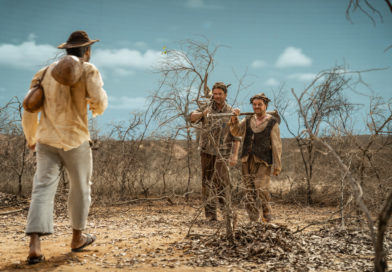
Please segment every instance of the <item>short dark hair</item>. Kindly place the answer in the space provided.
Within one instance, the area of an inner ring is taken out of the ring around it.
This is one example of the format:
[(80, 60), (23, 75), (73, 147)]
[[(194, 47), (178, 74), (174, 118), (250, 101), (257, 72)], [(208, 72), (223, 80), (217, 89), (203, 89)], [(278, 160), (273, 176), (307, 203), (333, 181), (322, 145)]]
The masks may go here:
[(227, 89), (230, 85), (231, 87), (231, 84), (227, 84), (227, 85), (222, 82), (217, 82), (213, 85), (212, 90), (213, 91), (215, 89), (221, 89), (226, 95), (227, 93)]
[(250, 98), (250, 104), (253, 104), (253, 101), (257, 99), (262, 100), (263, 102), (266, 106), (267, 108), (268, 106), (268, 104), (271, 100), (267, 97), (266, 97), (264, 93), (259, 93), (261, 94), (257, 94)]
[(67, 55), (72, 55), (80, 58), (83, 57), (86, 52), (90, 46), (85, 46), (81, 47), (67, 48), (66, 49)]

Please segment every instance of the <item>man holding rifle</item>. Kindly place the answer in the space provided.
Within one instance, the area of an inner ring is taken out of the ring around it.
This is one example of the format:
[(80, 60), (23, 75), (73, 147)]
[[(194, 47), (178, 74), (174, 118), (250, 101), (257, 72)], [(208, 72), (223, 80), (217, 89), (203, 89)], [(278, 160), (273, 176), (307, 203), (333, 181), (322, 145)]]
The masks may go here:
[(190, 122), (195, 123), (202, 122), (202, 129), (199, 142), (202, 172), (202, 194), (205, 205), (205, 214), (206, 218), (212, 221), (217, 220), (216, 201), (217, 196), (220, 202), (223, 206), (227, 197), (227, 193), (231, 192), (230, 188), (229, 171), (228, 164), (233, 167), (237, 161), (240, 142), (240, 138), (233, 137), (229, 130), (228, 124), (230, 120), (230, 116), (216, 117), (208, 117), (215, 114), (232, 113), (232, 108), (226, 104), (227, 90), (228, 87), (222, 82), (216, 82), (212, 89), (212, 98), (209, 104), (191, 113), (190, 118)]
[[(245, 118), (240, 123), (237, 116), (241, 114), (239, 109), (234, 109), (235, 116), (231, 116), (230, 129), (233, 136), (242, 136), (244, 141), (241, 155), (243, 180), (246, 187), (246, 208), (251, 221), (257, 221), (261, 219), (265, 222), (269, 222), (272, 220), (270, 202), (270, 194), (269, 189), (272, 164), (274, 167), (272, 175), (277, 176), (281, 170), (281, 159), (282, 145), (280, 137), (279, 119), (266, 112), (270, 99), (266, 97), (263, 92), (254, 96), (249, 100), (253, 108), (254, 114)], [(260, 212), (263, 213), (260, 219)]]

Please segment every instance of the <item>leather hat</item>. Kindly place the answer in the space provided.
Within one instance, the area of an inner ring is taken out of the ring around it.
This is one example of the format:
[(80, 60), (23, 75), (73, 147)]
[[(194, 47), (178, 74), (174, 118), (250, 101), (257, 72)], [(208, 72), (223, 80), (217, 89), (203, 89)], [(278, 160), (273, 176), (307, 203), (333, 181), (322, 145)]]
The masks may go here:
[(72, 33), (71, 34), (68, 39), (66, 43), (64, 43), (60, 44), (57, 48), (62, 49), (72, 48), (79, 47), (87, 46), (99, 41), (100, 40), (90, 40), (90, 39), (85, 31), (84, 31), (79, 30)]
[(51, 74), (55, 80), (61, 84), (69, 86), (71, 86), (78, 82), (83, 72), (83, 61), (77, 57), (71, 55), (67, 55), (62, 58), (57, 62), (52, 70)]

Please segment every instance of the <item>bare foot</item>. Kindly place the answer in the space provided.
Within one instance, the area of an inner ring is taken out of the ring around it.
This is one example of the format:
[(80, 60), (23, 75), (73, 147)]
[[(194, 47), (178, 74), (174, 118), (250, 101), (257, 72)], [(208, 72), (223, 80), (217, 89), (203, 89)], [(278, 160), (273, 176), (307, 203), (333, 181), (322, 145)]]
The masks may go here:
[(86, 241), (87, 237), (83, 235), (81, 230), (77, 230), (73, 229), (73, 235), (71, 243), (71, 248), (78, 248), (83, 245)]
[(42, 253), (40, 245), (40, 238), (38, 234), (36, 233), (34, 233), (30, 235), (29, 253), (28, 257), (37, 257), (42, 255)]

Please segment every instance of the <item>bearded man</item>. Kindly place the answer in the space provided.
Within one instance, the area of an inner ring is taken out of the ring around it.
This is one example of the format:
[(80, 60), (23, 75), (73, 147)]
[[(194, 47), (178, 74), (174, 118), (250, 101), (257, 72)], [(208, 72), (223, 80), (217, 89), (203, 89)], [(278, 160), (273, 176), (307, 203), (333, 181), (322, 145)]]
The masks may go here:
[(243, 181), (246, 187), (246, 200), (245, 204), (250, 220), (255, 221), (261, 220), (269, 223), (272, 219), (270, 201), (271, 197), (269, 192), (271, 171), (272, 165), (274, 168), (272, 174), (275, 176), (279, 175), (281, 168), (281, 159), (282, 145), (280, 137), (280, 132), (278, 120), (274, 117), (266, 112), (270, 99), (266, 97), (263, 92), (254, 96), (250, 100), (254, 113), (253, 115), (244, 119), (240, 123), (237, 116), (241, 113), (239, 109), (234, 109), (235, 116), (231, 116), (230, 130), (233, 135), (243, 137), (243, 146), (241, 156)]
[(222, 206), (226, 205), (226, 200), (230, 200), (231, 188), (229, 176), (229, 165), (234, 166), (237, 161), (240, 142), (240, 138), (233, 137), (229, 130), (228, 124), (230, 120), (229, 116), (216, 118), (207, 116), (211, 113), (232, 113), (232, 108), (226, 103), (227, 93), (227, 86), (222, 82), (216, 82), (212, 89), (212, 99), (209, 104), (191, 113), (190, 120), (193, 123), (202, 122), (201, 132), (199, 142), (200, 155), (201, 159), (202, 177), (202, 195), (205, 206), (205, 217), (212, 221), (217, 221), (216, 200), (217, 197)]

